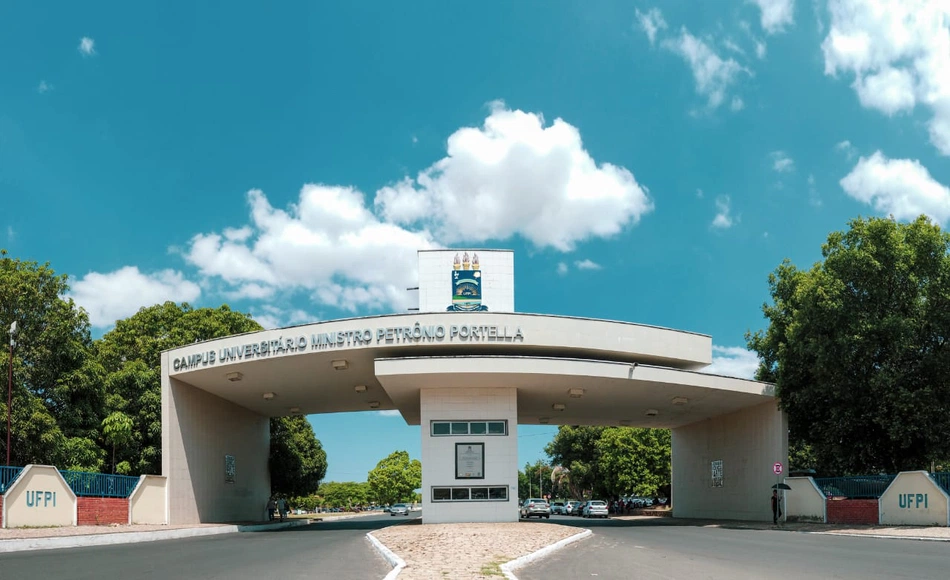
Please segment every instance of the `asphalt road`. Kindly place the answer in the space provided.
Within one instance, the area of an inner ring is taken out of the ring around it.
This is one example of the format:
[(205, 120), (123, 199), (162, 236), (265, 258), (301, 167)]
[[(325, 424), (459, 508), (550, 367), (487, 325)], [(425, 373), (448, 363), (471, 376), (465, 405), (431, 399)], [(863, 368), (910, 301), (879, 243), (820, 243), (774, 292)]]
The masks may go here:
[(326, 579), (353, 580), (382, 579), (392, 568), (373, 548), (365, 536), (370, 531), (419, 517), (419, 511), (407, 517), (385, 515), (360, 517), (336, 522), (330, 521), (281, 530), (239, 533), (146, 543), (0, 554), (0, 580), (26, 580), (36, 578), (66, 578), (73, 580), (112, 578), (124, 580), (142, 579), (183, 580), (212, 579), (232, 580), (253, 579)]
[(547, 522), (591, 528), (593, 535), (516, 572), (520, 580), (540, 580), (594, 578), (598, 580), (654, 580), (705, 579), (709, 580), (830, 578), (839, 579), (944, 579), (950, 577), (947, 566), (950, 561), (950, 543), (850, 537), (775, 530), (758, 530), (688, 525), (670, 520), (587, 520), (569, 517), (552, 516)]

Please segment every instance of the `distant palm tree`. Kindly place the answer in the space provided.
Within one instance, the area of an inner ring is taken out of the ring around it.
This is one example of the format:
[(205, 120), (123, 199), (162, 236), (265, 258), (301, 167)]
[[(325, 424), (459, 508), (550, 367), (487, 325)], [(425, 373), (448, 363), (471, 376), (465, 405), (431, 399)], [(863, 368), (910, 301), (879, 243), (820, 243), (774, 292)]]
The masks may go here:
[(563, 489), (565, 486), (570, 492), (571, 499), (578, 499), (582, 498), (582, 494), (580, 490), (571, 480), (570, 470), (566, 467), (562, 466), (554, 466), (551, 473), (551, 478), (552, 484), (556, 485), (559, 489)]

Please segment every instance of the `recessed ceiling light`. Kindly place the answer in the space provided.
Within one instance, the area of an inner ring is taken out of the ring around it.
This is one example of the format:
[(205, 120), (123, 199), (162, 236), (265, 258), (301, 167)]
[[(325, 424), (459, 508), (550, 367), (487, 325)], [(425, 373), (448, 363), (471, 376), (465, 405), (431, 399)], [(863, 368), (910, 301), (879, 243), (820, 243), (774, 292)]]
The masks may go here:
[(549, 417), (539, 417), (539, 424), (548, 424), (550, 420)]
[(658, 410), (654, 409), (650, 409), (645, 412), (646, 416), (650, 417), (654, 417), (658, 415)]
[(242, 380), (243, 376), (242, 372), (230, 372), (225, 375), (226, 379), (232, 382), (236, 382)]
[(585, 393), (585, 390), (581, 388), (572, 388), (570, 389), (569, 389), (568, 393), (571, 398), (578, 398), (582, 397)]
[(274, 399), (276, 396), (276, 394), (272, 392), (266, 392), (268, 393), (263, 393), (263, 398), (268, 401)]
[(369, 401), (369, 403), (368, 404), (371, 409), (375, 409), (379, 407), (380, 405), (379, 401)]
[(673, 397), (672, 402), (673, 405), (684, 405), (688, 403), (688, 398), (679, 396), (675, 397)]
[(336, 370), (346, 370), (348, 367), (348, 361), (344, 359), (339, 359), (331, 361), (331, 366)]
[(355, 385), (354, 389), (356, 393), (361, 393), (366, 392), (367, 388), (365, 385)]
[(558, 411), (564, 411), (566, 407), (563, 403), (556, 403), (552, 405), (552, 409)]
[(299, 414), (300, 412), (300, 408), (298, 407), (292, 407), (288, 410), (293, 414)]

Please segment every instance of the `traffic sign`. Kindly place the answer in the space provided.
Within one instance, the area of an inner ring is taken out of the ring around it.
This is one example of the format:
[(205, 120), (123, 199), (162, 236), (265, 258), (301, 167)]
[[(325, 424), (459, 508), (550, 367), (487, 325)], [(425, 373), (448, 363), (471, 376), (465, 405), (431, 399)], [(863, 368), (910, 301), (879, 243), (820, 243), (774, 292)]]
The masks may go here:
[(781, 475), (783, 471), (783, 464), (780, 462), (775, 462), (773, 465), (773, 473), (776, 475)]

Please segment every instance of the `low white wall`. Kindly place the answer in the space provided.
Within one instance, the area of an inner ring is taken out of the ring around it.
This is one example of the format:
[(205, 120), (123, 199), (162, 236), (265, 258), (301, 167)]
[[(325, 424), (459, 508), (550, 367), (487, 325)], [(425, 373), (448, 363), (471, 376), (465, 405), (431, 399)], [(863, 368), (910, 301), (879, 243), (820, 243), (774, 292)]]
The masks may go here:
[[(423, 523), (492, 522), (513, 522), (519, 520), (518, 509), (517, 389), (511, 388), (441, 388), (421, 390), (422, 482)], [(470, 421), (507, 420), (508, 432), (506, 436), (492, 435), (431, 436), (431, 422), (445, 420)], [(507, 501), (478, 501), (432, 502), (432, 487), (483, 487), (508, 487)], [(484, 479), (456, 479), (456, 443), (484, 443)]]
[[(672, 430), (672, 512), (673, 517), (760, 521), (770, 521), (772, 517), (770, 504), (771, 486), (781, 481), (772, 471), (773, 463), (780, 462), (788, 466), (787, 419), (773, 400), (760, 405), (705, 420)], [(722, 486), (713, 486), (712, 465), (714, 461), (722, 461)]]
[(163, 476), (149, 475), (142, 475), (136, 487), (129, 498), (129, 524), (167, 524), (167, 478)]
[(827, 519), (826, 506), (826, 498), (811, 477), (787, 477), (784, 482), (792, 489), (784, 491), (784, 504), (785, 520), (790, 521), (809, 521), (825, 523)]
[(891, 525), (950, 526), (950, 496), (941, 488), (934, 481), (926, 471), (900, 472), (879, 499), (880, 524)]
[(74, 526), (77, 522), (77, 498), (56, 467), (41, 465), (27, 465), (4, 495), (3, 508), (3, 524), (5, 528), (25, 527)]

